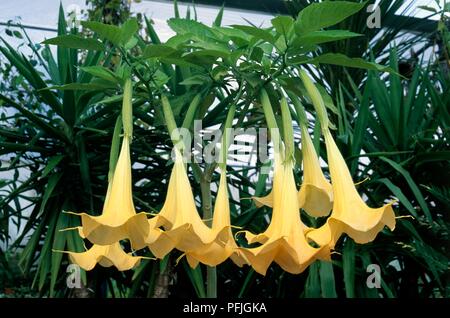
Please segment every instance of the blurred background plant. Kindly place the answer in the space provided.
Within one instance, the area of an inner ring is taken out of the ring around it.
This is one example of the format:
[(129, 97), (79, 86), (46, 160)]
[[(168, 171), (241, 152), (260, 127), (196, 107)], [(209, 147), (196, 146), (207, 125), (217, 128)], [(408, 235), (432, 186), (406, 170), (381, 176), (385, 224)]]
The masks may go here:
[[(112, 25), (108, 28), (87, 22), (82, 27), (95, 37), (85, 38), (77, 27), (68, 27), (61, 7), (58, 25), (58, 38), (40, 44), (32, 43), (23, 29), (8, 34), (22, 40), (32, 50), (26, 55), (10, 45), (5, 38), (0, 45), (0, 146), (2, 180), (0, 186), (0, 296), (105, 297), (205, 297), (211, 269), (201, 266), (191, 270), (183, 258), (176, 266), (177, 252), (161, 261), (144, 261), (133, 271), (123, 273), (99, 267), (83, 275), (83, 290), (71, 290), (66, 287), (67, 258), (51, 249), (83, 251), (83, 243), (75, 231), (59, 232), (64, 228), (78, 225), (76, 219), (63, 214), (62, 210), (100, 212), (107, 182), (109, 146), (121, 104), (120, 84), (126, 69), (131, 68), (136, 82), (134, 94), (135, 135), (132, 147), (134, 198), (138, 211), (158, 212), (165, 198), (163, 186), (168, 178), (167, 156), (171, 148), (157, 96), (162, 92), (168, 93), (178, 125), (192, 130), (192, 119), (201, 119), (203, 128), (221, 127), (231, 103), (237, 102), (236, 127), (265, 127), (265, 122), (254, 96), (262, 84), (271, 82), (298, 93), (309, 112), (315, 115), (302, 87), (294, 81), (296, 67), (307, 67), (318, 82), (335, 126), (334, 134), (356, 181), (363, 181), (357, 188), (371, 206), (380, 205), (386, 198), (396, 197), (399, 201), (395, 208), (399, 218), (395, 232), (382, 232), (372, 244), (358, 245), (347, 237), (340, 240), (332, 263), (317, 262), (301, 275), (290, 275), (274, 265), (263, 278), (248, 267), (237, 268), (228, 261), (217, 267), (218, 295), (279, 297), (449, 297), (449, 267), (450, 155), (449, 145), (450, 105), (449, 47), (447, 7), (433, 13), (442, 17), (434, 30), (422, 32), (426, 19), (397, 21), (396, 13), (406, 1), (380, 1), (380, 10), (386, 25), (381, 29), (368, 29), (365, 22), (369, 13), (364, 9), (329, 30), (347, 30), (364, 35), (327, 43), (316, 43), (305, 52), (289, 52), (277, 38), (291, 20), (282, 17), (272, 30), (253, 27), (221, 28), (222, 9), (211, 28), (197, 22), (191, 8), (183, 19), (175, 1), (175, 18), (167, 23), (178, 34), (163, 45), (150, 19), (143, 17), (142, 30), (136, 19), (129, 19), (129, 2), (109, 1), (107, 11), (103, 1), (88, 1), (91, 5), (89, 17)], [(232, 223), (258, 233), (267, 227), (270, 209), (256, 207), (251, 201), (242, 199), (267, 192), (268, 176), (260, 173), (263, 162), (241, 165), (236, 159), (229, 168), (230, 181), (235, 193), (232, 199)], [(336, 53), (387, 64), (396, 71), (388, 75), (366, 70), (374, 65), (364, 64), (361, 69), (323, 63), (315, 69), (303, 60)], [(210, 183), (219, 181), (213, 164), (190, 164), (191, 182), (199, 204), (204, 207)], [(368, 289), (366, 268), (370, 264), (379, 264), (382, 271), (381, 289)], [(312, 1), (290, 1), (289, 12), (293, 18)], [(325, 160), (326, 156), (317, 125), (311, 125), (315, 145)], [(269, 94), (278, 115), (278, 95), (270, 84)], [(301, 176), (301, 152), (297, 157), (297, 176)], [(21, 234), (13, 242), (8, 238), (11, 230)], [(273, 54), (273, 47), (284, 49), (286, 54)], [(292, 74), (282, 74), (287, 62)], [(236, 63), (242, 54), (246, 61)], [(227, 47), (228, 40), (232, 40), (233, 47)]]

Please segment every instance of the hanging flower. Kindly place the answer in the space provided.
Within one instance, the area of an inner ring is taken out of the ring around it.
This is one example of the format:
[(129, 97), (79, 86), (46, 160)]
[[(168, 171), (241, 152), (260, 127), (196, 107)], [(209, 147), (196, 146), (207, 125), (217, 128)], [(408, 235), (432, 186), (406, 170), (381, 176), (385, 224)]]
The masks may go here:
[(313, 262), (317, 259), (321, 259), (325, 260), (329, 259), (329, 250), (327, 246), (316, 248), (312, 247), (307, 241), (304, 234), (305, 227), (300, 218), (298, 199), (298, 195), (293, 174), (293, 165), (291, 160), (287, 160), (283, 164), (279, 155), (275, 155), (275, 162), (273, 188), (273, 207), (272, 218), (268, 228), (265, 232), (256, 236), (247, 232), (245, 237), (249, 239), (249, 243), (262, 243), (261, 246), (253, 248), (242, 248), (241, 250), (248, 259), (252, 267), (259, 273), (264, 275), (272, 262), (276, 262), (286, 271), (293, 274), (301, 273), (305, 269)]
[(93, 269), (97, 263), (104, 267), (109, 267), (114, 266), (120, 271), (124, 271), (129, 270), (137, 266), (143, 257), (137, 256), (133, 256), (124, 252), (119, 242), (116, 242), (110, 245), (100, 245), (94, 244), (89, 250), (80, 253), (63, 251), (55, 251), (58, 252), (63, 252), (68, 254), (71, 261), (87, 271), (89, 271)]
[(203, 221), (198, 214), (194, 198), (184, 164), (181, 152), (177, 147), (174, 147), (175, 153), (175, 160), (173, 169), (170, 178), (165, 202), (162, 209), (158, 215), (155, 224), (155, 228), (163, 227), (165, 235), (170, 238), (174, 246), (181, 251), (192, 251), (212, 242), (215, 239), (212, 231)]
[(91, 242), (98, 245), (109, 245), (126, 238), (130, 239), (131, 244), (133, 249), (140, 249), (146, 246), (142, 238), (149, 236), (149, 228), (146, 213), (136, 213), (132, 197), (131, 162), (130, 158), (129, 137), (125, 134), (122, 143), (120, 154), (114, 172), (112, 179), (109, 184), (103, 208), (103, 213), (99, 216), (94, 216), (84, 213), (67, 212), (73, 214), (80, 215), (82, 220), (82, 226), (78, 228), (79, 233), (82, 238), (86, 238)]
[[(321, 217), (326, 216), (330, 213), (332, 206), (333, 196), (331, 184), (326, 179), (321, 169), (318, 157), (315, 150), (311, 139), (305, 126), (301, 123), (302, 139), (303, 167), (303, 181), (298, 194), (299, 207), (305, 210), (310, 215), (314, 217)], [(273, 205), (273, 192), (270, 192), (267, 196), (261, 197), (252, 197), (257, 207), (265, 206), (272, 207)]]
[(222, 169), (216, 201), (215, 203), (212, 224), (212, 235), (215, 239), (212, 243), (185, 253), (188, 262), (192, 268), (195, 268), (198, 264), (200, 262), (209, 266), (216, 266), (230, 257), (234, 263), (240, 267), (248, 262), (240, 250), (239, 251), (231, 230), (229, 199), (227, 185), (227, 181), (226, 171)]
[(344, 233), (348, 234), (355, 242), (363, 244), (374, 240), (377, 234), (387, 225), (393, 231), (395, 227), (395, 216), (391, 203), (379, 208), (371, 208), (367, 206), (358, 193), (355, 187), (347, 166), (329, 130), (329, 122), (324, 102), (320, 93), (315, 85), (304, 71), (300, 71), (300, 75), (314, 107), (321, 125), (325, 141), (334, 199), (332, 213), (325, 224), (321, 227), (308, 232), (307, 237), (311, 239), (321, 246), (328, 245), (333, 249), (340, 236)]
[(321, 169), (319, 159), (314, 148), (312, 141), (309, 135), (305, 124), (300, 124), (301, 128), (303, 161), (303, 181), (298, 194), (299, 202), (299, 206), (303, 209), (310, 215), (314, 217), (321, 217), (326, 216), (331, 212), (333, 197), (332, 186), (326, 179)]
[(307, 237), (311, 239), (320, 245), (329, 244), (332, 249), (343, 232), (347, 234), (357, 243), (364, 244), (373, 241), (378, 233), (387, 225), (392, 231), (395, 227), (395, 214), (390, 203), (378, 208), (371, 208), (367, 206), (358, 193), (355, 187), (346, 163), (333, 139), (331, 134), (328, 129), (324, 129), (324, 134), (327, 151), (328, 161), (331, 177), (334, 196), (333, 212), (327, 221), (322, 227), (308, 232)]

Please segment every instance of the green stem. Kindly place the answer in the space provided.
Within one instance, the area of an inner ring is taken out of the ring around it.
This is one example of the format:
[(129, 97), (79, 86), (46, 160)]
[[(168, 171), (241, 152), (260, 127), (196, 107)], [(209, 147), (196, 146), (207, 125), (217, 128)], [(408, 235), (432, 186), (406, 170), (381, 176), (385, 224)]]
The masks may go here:
[[(202, 175), (202, 179), (200, 183), (202, 200), (203, 218), (206, 219), (207, 226), (211, 226), (212, 222), (212, 209), (211, 190), (210, 186), (211, 180), (210, 173), (206, 172)], [(207, 266), (207, 298), (217, 298), (217, 278), (216, 267)]]
[(328, 130), (329, 123), (328, 118), (327, 111), (322, 97), (317, 87), (312, 81), (304, 70), (300, 70), (300, 76), (315, 109), (320, 123), (324, 131)]

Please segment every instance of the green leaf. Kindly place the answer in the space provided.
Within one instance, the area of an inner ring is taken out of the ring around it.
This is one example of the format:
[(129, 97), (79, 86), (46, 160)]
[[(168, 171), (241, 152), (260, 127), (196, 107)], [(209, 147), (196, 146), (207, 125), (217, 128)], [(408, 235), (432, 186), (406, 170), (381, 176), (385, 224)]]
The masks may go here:
[(309, 271), (307, 279), (305, 285), (305, 297), (310, 298), (319, 298), (321, 294), (320, 287), (320, 279), (319, 272), (320, 264), (319, 262), (315, 262), (309, 266)]
[(376, 181), (385, 184), (393, 194), (408, 211), (409, 212), (416, 218), (418, 218), (418, 216), (414, 207), (403, 193), (401, 189), (392, 183), (393, 182), (386, 178), (382, 178)]
[(94, 21), (82, 21), (81, 23), (83, 27), (85, 27), (89, 29), (99, 35), (99, 37), (103, 38), (107, 40), (116, 45), (120, 45), (123, 38), (122, 32), (121, 28), (118, 27), (113, 25), (105, 24), (100, 22)]
[(174, 16), (177, 18), (181, 17), (180, 16), (178, 4), (178, 1), (176, 0), (173, 1), (174, 5)]
[(429, 6), (423, 5), (421, 6), (416, 7), (419, 8), (423, 10), (435, 13), (437, 13), (437, 10), (434, 8)]
[[(67, 232), (61, 232), (60, 230), (67, 228), (69, 223), (69, 219), (66, 213), (60, 213), (58, 219), (54, 232), (53, 236), (54, 236), (52, 248), (53, 250), (60, 251), (64, 250), (66, 243), (66, 236)], [(61, 263), (63, 256), (63, 254), (59, 252), (52, 252), (51, 259), (51, 265), (50, 288), (50, 297), (54, 296), (56, 282), (60, 272), (59, 273)]]
[(44, 211), (46, 207), (47, 202), (52, 195), (58, 183), (62, 176), (62, 173), (54, 173), (49, 177), (47, 185), (45, 189), (45, 191), (42, 197), (42, 200), (39, 211), (39, 215), (41, 215)]
[(329, 42), (331, 42), (361, 36), (363, 36), (360, 34), (344, 30), (327, 30), (323, 31), (315, 31), (295, 38), (292, 45), (295, 46), (311, 46)]
[(61, 47), (75, 49), (94, 50), (99, 51), (105, 48), (103, 44), (95, 39), (89, 38), (85, 38), (77, 35), (70, 34), (66, 35), (63, 35), (48, 39), (41, 43), (51, 45), (56, 45)]
[(54, 236), (53, 229), (55, 228), (58, 217), (57, 213), (50, 213), (50, 220), (48, 224), (48, 229), (43, 243), (42, 248), (39, 254), (39, 260), (38, 267), (35, 278), (32, 285), (33, 287), (34, 285), (38, 276), (39, 276), (39, 282), (38, 287), (41, 291), (47, 279), (47, 273), (51, 272), (51, 259), (52, 253), (51, 249), (53, 237)]
[[(363, 96), (360, 96), (360, 99), (357, 117), (355, 121), (352, 140), (351, 145), (351, 155), (359, 155), (361, 152), (362, 142), (367, 132), (367, 128), (369, 115), (370, 89), (370, 85), (366, 85)], [(358, 162), (356, 159), (352, 164), (351, 168), (353, 173), (357, 170)], [(354, 92), (359, 92), (356, 87)], [(370, 79), (371, 73), (369, 73), (369, 81)], [(349, 74), (347, 74), (349, 77), (350, 78)]]
[(71, 83), (63, 85), (49, 87), (46, 89), (70, 90), (102, 90), (110, 88), (114, 88), (117, 86), (110, 83), (99, 83), (92, 82), (90, 83)]
[(344, 246), (342, 259), (343, 263), (343, 270), (345, 289), (347, 299), (348, 298), (355, 298), (355, 273), (356, 269), (355, 262), (355, 245), (352, 239), (347, 239)]
[(61, 161), (65, 156), (63, 155), (58, 155), (53, 157), (52, 157), (49, 159), (47, 164), (43, 171), (42, 170), (41, 178), (45, 178), (48, 174), (48, 173), (52, 172), (55, 168)]
[(412, 178), (408, 171), (404, 169), (401, 165), (385, 157), (380, 157), (380, 159), (384, 161), (390, 165), (404, 177), (408, 184), (411, 190), (415, 196), (417, 201), (424, 212), (429, 222), (433, 223), (433, 219), (432, 216), (425, 199), (422, 194), (419, 188)]
[(215, 38), (214, 33), (210, 29), (210, 28), (203, 24), (199, 22), (191, 20), (175, 18), (171, 18), (167, 22), (170, 28), (178, 34), (191, 34), (199, 38), (199, 39), (208, 40), (208, 38)]
[(295, 23), (295, 30), (297, 34), (301, 35), (312, 31), (316, 31), (336, 24), (342, 21), (361, 10), (366, 4), (366, 2), (358, 3), (346, 1), (325, 1), (318, 3), (314, 3), (301, 10)]
[(320, 261), (320, 271), (319, 269), (320, 276), (320, 280), (322, 295), (322, 297), (327, 298), (336, 298), (337, 296), (335, 284), (334, 272), (333, 271), (333, 266), (331, 262)]
[[(44, 90), (47, 86), (44, 80), (41, 75), (33, 66), (24, 55), (20, 54), (3, 39), (0, 37), (4, 44), (4, 47), (0, 45), (0, 50), (13, 66), (18, 70), (20, 74), (28, 80), (33, 89), (37, 92), (36, 97), (40, 100), (46, 103), (58, 114), (63, 117), (62, 111), (62, 107), (60, 102), (56, 95), (52, 92)], [(4, 98), (1, 95), (0, 98)]]
[(200, 266), (198, 266), (194, 269), (193, 269), (188, 265), (186, 261), (183, 260), (183, 266), (194, 288), (196, 293), (199, 298), (205, 298), (206, 294), (203, 277)]
[(275, 39), (273, 35), (268, 31), (267, 30), (251, 26), (239, 25), (232, 25), (232, 27), (236, 29), (244, 32), (256, 38), (256, 39), (263, 40), (269, 43), (273, 44), (275, 43)]
[(185, 79), (185, 80), (179, 83), (179, 85), (205, 85), (211, 80), (205, 75), (195, 75)]
[(158, 58), (165, 57), (176, 54), (179, 52), (177, 50), (169, 46), (161, 44), (152, 44), (145, 47), (145, 48), (143, 52), (142, 57), (147, 58)]
[(158, 70), (153, 74), (152, 78), (157, 87), (161, 87), (167, 83), (170, 79), (170, 77), (166, 75), (166, 73), (160, 70)]
[(220, 27), (220, 26), (222, 22), (223, 15), (224, 9), (224, 5), (222, 5), (221, 8), (218, 13), (213, 23), (213, 26)]
[(82, 67), (80, 68), (81, 70), (94, 76), (114, 83), (118, 83), (120, 81), (119, 80), (115, 74), (109, 69), (102, 66), (85, 66), (87, 67)]
[(138, 30), (139, 26), (136, 18), (133, 18), (129, 19), (124, 23), (120, 29), (120, 42), (121, 44), (125, 44), (131, 40), (131, 39)]
[(146, 29), (147, 33), (150, 38), (151, 42), (155, 44), (161, 44), (161, 42), (157, 34), (157, 33), (152, 25), (153, 20), (148, 20), (148, 19), (145, 15), (144, 17), (146, 25)]
[(281, 35), (285, 36), (286, 39), (289, 39), (289, 35), (293, 28), (294, 22), (293, 18), (288, 16), (277, 16), (271, 20), (271, 22), (277, 32)]
[(27, 118), (36, 125), (44, 131), (49, 135), (58, 138), (58, 137), (65, 141), (69, 141), (67, 137), (62, 131), (55, 128), (43, 120), (38, 116), (24, 107), (16, 103), (12, 100), (5, 96), (0, 93), (0, 101), (4, 101), (8, 105), (18, 110), (23, 116)]
[(186, 60), (187, 59), (179, 57), (181, 58), (175, 57), (177, 58), (169, 57), (163, 57), (159, 60), (164, 63), (176, 65), (182, 67), (192, 67), (197, 68), (201, 67), (199, 65)]
[(379, 64), (371, 62), (368, 62), (363, 59), (359, 58), (351, 58), (347, 56), (340, 53), (327, 53), (302, 63), (303, 64), (316, 64), (314, 65), (323, 64), (328, 64), (348, 67), (364, 69), (377, 71), (388, 72), (395, 72), (389, 67), (383, 66)]
[(250, 268), (246, 276), (238, 295), (238, 298), (242, 298), (247, 291), (250, 286), (255, 279), (256, 273), (252, 268)]

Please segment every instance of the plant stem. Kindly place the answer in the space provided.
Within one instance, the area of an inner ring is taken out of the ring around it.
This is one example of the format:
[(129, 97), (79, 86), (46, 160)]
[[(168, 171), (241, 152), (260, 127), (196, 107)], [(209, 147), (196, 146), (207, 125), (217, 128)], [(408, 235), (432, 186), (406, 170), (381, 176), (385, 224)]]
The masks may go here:
[[(205, 173), (203, 174), (202, 179), (200, 183), (202, 199), (203, 218), (206, 219), (207, 226), (210, 226), (212, 222), (212, 205), (210, 184), (211, 182), (211, 175), (207, 169), (205, 169)], [(207, 266), (207, 298), (217, 298), (217, 278), (216, 267)]]

